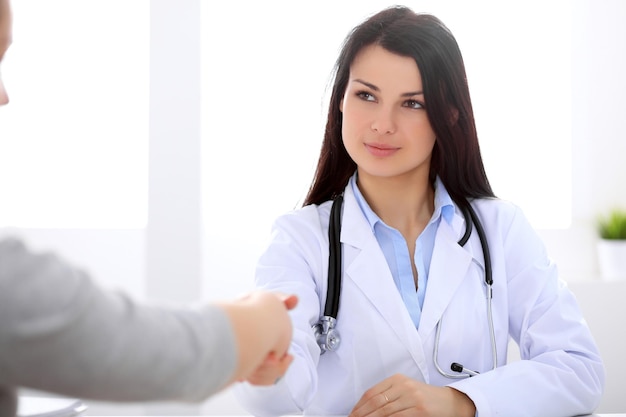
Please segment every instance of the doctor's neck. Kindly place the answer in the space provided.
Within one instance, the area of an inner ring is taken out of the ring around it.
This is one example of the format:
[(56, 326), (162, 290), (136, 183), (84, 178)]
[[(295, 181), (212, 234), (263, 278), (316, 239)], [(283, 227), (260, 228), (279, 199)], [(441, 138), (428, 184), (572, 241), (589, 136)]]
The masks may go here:
[(386, 224), (400, 230), (417, 226), (422, 227), (431, 219), (434, 209), (434, 190), (427, 178), (416, 180), (415, 176), (405, 177), (388, 177), (374, 176), (359, 172), (357, 179), (357, 184), (361, 192), (371, 208)]

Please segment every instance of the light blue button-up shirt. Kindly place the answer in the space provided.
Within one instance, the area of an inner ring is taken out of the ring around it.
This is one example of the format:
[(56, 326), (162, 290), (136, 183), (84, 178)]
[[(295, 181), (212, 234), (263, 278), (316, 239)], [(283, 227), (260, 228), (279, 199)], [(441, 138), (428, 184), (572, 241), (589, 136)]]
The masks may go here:
[(414, 259), (418, 277), (417, 292), (415, 286), (408, 246), (402, 234), (397, 230), (385, 224), (376, 213), (372, 210), (360, 191), (356, 182), (357, 176), (355, 173), (349, 181), (360, 208), (368, 221), (386, 259), (395, 283), (416, 328), (418, 328), (421, 316), (431, 260), (437, 229), (442, 218), (450, 224), (454, 213), (454, 206), (452, 200), (438, 176), (435, 183), (434, 212), (428, 224), (416, 240)]

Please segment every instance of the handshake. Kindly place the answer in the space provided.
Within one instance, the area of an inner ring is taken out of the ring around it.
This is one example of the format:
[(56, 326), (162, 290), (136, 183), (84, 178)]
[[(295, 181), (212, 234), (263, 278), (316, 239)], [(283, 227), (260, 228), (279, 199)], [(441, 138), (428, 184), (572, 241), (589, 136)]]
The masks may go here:
[(264, 291), (254, 291), (234, 301), (217, 303), (229, 316), (235, 336), (237, 349), (237, 367), (233, 378), (229, 383), (237, 381), (246, 381), (255, 385), (273, 385), (284, 375), (294, 358), (288, 352), (293, 332), (292, 322), (287, 311), (294, 309), (298, 302), (297, 296)]

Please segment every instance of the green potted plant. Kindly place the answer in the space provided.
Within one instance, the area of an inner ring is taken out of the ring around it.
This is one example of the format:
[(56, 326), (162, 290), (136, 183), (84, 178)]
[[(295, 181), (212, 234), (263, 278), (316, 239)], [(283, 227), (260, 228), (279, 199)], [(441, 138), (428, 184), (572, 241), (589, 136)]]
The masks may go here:
[(615, 208), (610, 211), (604, 216), (598, 218), (597, 227), (599, 236), (598, 247), (598, 258), (600, 270), (602, 278), (609, 280), (626, 279), (626, 209)]

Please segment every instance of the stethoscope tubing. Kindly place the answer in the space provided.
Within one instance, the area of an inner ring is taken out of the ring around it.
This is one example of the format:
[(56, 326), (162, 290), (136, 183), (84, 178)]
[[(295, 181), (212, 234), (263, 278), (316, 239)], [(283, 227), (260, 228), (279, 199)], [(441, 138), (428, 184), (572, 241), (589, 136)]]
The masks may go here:
[(335, 248), (335, 250), (330, 250), (329, 259), (329, 271), (327, 283), (328, 287), (324, 315), (336, 319), (339, 308), (339, 301), (341, 290), (342, 272), (341, 274), (342, 262), (342, 255), (340, 238), (341, 222), (341, 209), (344, 197), (340, 195), (336, 197), (331, 210), (330, 220), (328, 232), (330, 248)]

